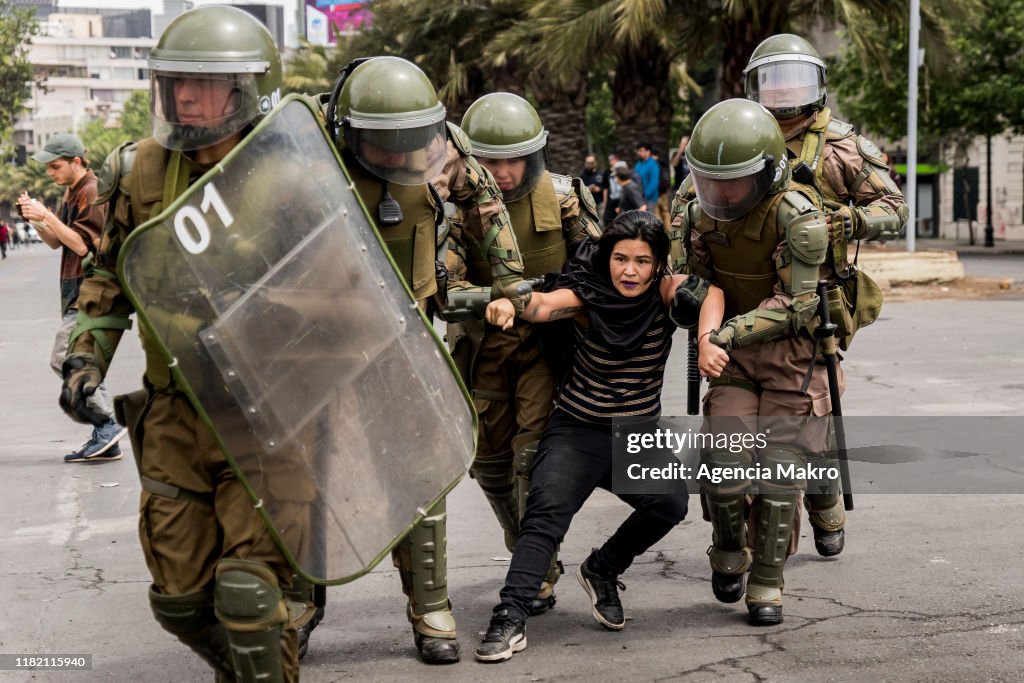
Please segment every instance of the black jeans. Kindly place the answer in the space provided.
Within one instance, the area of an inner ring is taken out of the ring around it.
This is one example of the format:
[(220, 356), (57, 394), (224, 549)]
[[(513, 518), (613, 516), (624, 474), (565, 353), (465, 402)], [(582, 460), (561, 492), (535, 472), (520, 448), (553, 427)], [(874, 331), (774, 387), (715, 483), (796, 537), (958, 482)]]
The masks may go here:
[[(586, 424), (556, 410), (546, 426), (531, 474), (531, 482), (526, 511), (520, 525), (520, 533), (496, 610), (508, 609), (510, 616), (525, 621), (528, 614), (531, 600), (536, 596), (549, 567), (552, 555), (563, 539), (575, 514), (598, 486), (610, 491), (612, 478), (612, 427)], [(619, 575), (629, 567), (635, 558), (670, 532), (686, 515), (689, 495), (681, 481), (672, 494), (658, 495), (615, 494), (633, 508), (633, 512), (595, 554), (595, 563), (598, 570)]]

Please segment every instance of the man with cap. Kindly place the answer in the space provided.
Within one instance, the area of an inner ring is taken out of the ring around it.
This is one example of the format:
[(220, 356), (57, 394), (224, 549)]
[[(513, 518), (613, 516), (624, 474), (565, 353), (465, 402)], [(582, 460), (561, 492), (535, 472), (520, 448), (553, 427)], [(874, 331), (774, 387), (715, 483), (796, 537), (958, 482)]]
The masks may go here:
[[(48, 139), (43, 150), (31, 157), (33, 161), (45, 164), (47, 174), (57, 185), (67, 188), (57, 213), (52, 212), (41, 203), (23, 192), (18, 201), (19, 213), (35, 227), (41, 239), (53, 249), (61, 249), (60, 281), (62, 322), (56, 335), (51, 355), (51, 368), (60, 376), (71, 330), (76, 324), (79, 289), (85, 275), (83, 261), (96, 252), (103, 227), (105, 215), (103, 207), (94, 205), (97, 194), (97, 178), (89, 168), (82, 142), (72, 134), (56, 134)], [(96, 417), (90, 438), (78, 449), (64, 456), (65, 462), (77, 463), (119, 460), (122, 456), (118, 442), (127, 431), (114, 420), (112, 401), (105, 385), (101, 383), (88, 401)]]

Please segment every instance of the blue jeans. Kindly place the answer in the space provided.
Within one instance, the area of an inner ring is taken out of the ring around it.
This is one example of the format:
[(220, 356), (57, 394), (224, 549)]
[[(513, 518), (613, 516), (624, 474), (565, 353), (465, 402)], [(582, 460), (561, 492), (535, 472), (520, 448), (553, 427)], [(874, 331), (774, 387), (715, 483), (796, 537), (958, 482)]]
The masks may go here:
[[(597, 487), (611, 491), (612, 473), (612, 427), (584, 423), (556, 410), (547, 424), (530, 477), (531, 485), (517, 543), (496, 610), (507, 609), (510, 616), (525, 622), (532, 599), (536, 596), (547, 573), (553, 553), (564, 538), (574, 516)], [(615, 494), (635, 510), (594, 554), (592, 569), (619, 575), (631, 565), (634, 559), (668, 534), (687, 515), (688, 495), (681, 481), (671, 495)]]

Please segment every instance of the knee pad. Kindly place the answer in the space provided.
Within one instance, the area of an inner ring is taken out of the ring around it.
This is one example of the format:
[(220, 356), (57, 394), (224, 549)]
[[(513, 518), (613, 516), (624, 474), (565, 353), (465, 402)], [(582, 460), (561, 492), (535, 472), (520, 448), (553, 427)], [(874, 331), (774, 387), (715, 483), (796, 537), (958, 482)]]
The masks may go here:
[(700, 462), (701, 468), (698, 474), (702, 477), (700, 482), (703, 489), (708, 496), (741, 496), (748, 492), (752, 482), (751, 477), (745, 475), (750, 473), (754, 466), (755, 456), (751, 451), (744, 449), (735, 452), (727, 450), (713, 449), (706, 449), (701, 451)]
[(213, 596), (210, 591), (201, 591), (180, 595), (168, 595), (156, 592), (155, 588), (151, 586), (149, 592), (150, 605), (157, 622), (167, 631), (177, 636), (195, 633), (218, 623), (214, 612)]
[(222, 559), (217, 564), (214, 593), (215, 613), (226, 629), (237, 680), (246, 683), (252, 681), (283, 682), (285, 662), (281, 639), (282, 628), (289, 622), (290, 616), (275, 574), (265, 563), (236, 559)]
[(485, 492), (503, 493), (512, 490), (514, 481), (514, 459), (511, 453), (506, 452), (505, 456), (497, 457), (477, 455), (470, 470), (470, 474)]
[(150, 605), (155, 618), (162, 628), (174, 635), (183, 643), (192, 649), (220, 675), (230, 680), (234, 679), (234, 668), (225, 630), (215, 617), (213, 593), (209, 591), (201, 591), (180, 595), (170, 595), (158, 593), (151, 585), (149, 592)]
[(776, 442), (768, 442), (765, 447), (759, 449), (759, 464), (769, 470), (769, 478), (760, 482), (760, 490), (764, 493), (777, 493), (782, 494), (789, 493), (798, 494), (806, 488), (806, 470), (807, 455), (804, 450), (790, 443)]

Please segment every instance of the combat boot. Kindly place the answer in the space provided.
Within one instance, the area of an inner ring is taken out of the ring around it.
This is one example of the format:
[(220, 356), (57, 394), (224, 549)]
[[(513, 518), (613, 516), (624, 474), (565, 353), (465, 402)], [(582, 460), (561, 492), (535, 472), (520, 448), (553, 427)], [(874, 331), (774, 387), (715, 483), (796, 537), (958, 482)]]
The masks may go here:
[(541, 584), (541, 588), (537, 595), (531, 602), (529, 616), (537, 616), (545, 613), (555, 606), (557, 600), (554, 591), (554, 586), (560, 577), (564, 572), (564, 567), (560, 561), (554, 560), (545, 579)]
[(846, 519), (842, 498), (837, 492), (828, 494), (806, 494), (805, 499), (807, 504), (809, 520), (812, 527), (816, 551), (823, 557), (830, 557), (838, 555), (843, 551), (845, 543), (845, 534), (844, 530)]
[(819, 555), (825, 557), (832, 557), (841, 554), (845, 546), (845, 529), (840, 529), (837, 531), (827, 531), (820, 529), (812, 523), (812, 528), (814, 539), (815, 548)]
[(325, 614), (325, 587), (314, 585), (297, 576), (292, 576), (292, 586), (284, 591), (284, 595), (292, 624), (296, 628), (298, 643), (298, 655), (301, 660), (307, 653), (310, 638), (313, 631), (322, 620)]
[(750, 584), (747, 591), (748, 624), (755, 626), (767, 626), (781, 624), (783, 620), (782, 603), (782, 588), (768, 587)]
[(455, 622), (449, 604), (449, 609), (441, 611), (429, 612), (423, 615), (415, 615), (410, 604), (408, 616), (413, 625), (414, 640), (422, 662), (429, 664), (452, 664), (460, 661), (460, 646), (455, 634)]
[(422, 660), (429, 664), (450, 664), (460, 661), (460, 648), (456, 636), (455, 623), (447, 590), (446, 527), (445, 500), (440, 500), (427, 516), (412, 529), (393, 551), (394, 564), (399, 570), (403, 591), (409, 598), (407, 615), (413, 627), (415, 643)]
[(750, 547), (744, 547), (737, 551), (731, 551), (719, 549), (712, 545), (707, 550), (712, 569), (711, 586), (716, 599), (724, 603), (734, 603), (740, 600), (744, 592), (744, 578), (746, 571), (750, 568), (752, 560)]

